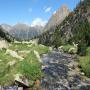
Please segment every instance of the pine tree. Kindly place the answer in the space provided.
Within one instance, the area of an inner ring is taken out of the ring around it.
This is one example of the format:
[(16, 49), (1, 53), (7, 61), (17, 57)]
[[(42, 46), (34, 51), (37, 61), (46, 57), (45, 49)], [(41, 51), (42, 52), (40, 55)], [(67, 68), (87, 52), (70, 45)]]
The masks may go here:
[(54, 37), (53, 44), (55, 48), (57, 48), (62, 44), (60, 31), (59, 27), (57, 25), (55, 32), (54, 33)]

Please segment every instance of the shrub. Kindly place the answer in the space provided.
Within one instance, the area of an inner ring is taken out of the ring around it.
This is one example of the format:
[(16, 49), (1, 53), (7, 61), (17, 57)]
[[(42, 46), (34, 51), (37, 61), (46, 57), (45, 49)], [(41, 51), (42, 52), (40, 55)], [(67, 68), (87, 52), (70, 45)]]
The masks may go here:
[(90, 56), (82, 56), (84, 57), (80, 57), (80, 63), (81, 69), (85, 74), (86, 76), (90, 77)]
[(68, 52), (70, 48), (73, 48), (75, 46), (68, 44), (66, 45), (64, 45), (64, 52)]
[(57, 48), (62, 45), (61, 35), (60, 30), (59, 26), (58, 28), (57, 26), (56, 29), (53, 36), (54, 36), (54, 38), (53, 43), (55, 48)]
[(85, 44), (82, 40), (78, 45), (78, 49), (77, 53), (81, 56), (87, 55), (86, 54), (87, 50), (85, 49), (87, 49), (86, 42)]

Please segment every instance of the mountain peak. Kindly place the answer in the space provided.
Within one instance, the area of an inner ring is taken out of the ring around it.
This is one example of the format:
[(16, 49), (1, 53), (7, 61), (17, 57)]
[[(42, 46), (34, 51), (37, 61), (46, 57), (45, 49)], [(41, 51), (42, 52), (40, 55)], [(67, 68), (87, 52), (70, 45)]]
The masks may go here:
[(13, 27), (11, 25), (5, 24), (1, 24), (1, 26), (4, 30), (8, 31)]
[(44, 29), (45, 31), (50, 29), (52, 27), (59, 25), (65, 18), (65, 17), (69, 15), (70, 11), (66, 5), (64, 5), (61, 7), (56, 11), (54, 13), (46, 25)]

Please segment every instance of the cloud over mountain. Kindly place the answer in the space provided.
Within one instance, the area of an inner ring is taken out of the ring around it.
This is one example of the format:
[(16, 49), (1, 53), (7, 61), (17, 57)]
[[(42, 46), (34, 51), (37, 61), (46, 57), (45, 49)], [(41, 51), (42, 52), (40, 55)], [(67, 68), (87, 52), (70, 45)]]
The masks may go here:
[(46, 25), (47, 21), (42, 19), (43, 18), (37, 18), (33, 20), (31, 24), (32, 27), (36, 26), (40, 26), (44, 27)]

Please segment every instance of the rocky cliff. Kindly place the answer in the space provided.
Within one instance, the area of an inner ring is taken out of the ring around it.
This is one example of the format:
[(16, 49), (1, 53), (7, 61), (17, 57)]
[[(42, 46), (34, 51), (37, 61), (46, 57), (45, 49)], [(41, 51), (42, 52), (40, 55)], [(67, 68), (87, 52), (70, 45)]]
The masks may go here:
[[(57, 26), (59, 31), (60, 31), (60, 35), (57, 36), (61, 38), (62, 38), (62, 39), (64, 43), (69, 42), (74, 35), (77, 34), (78, 31), (80, 26), (82, 26), (83, 29), (86, 28), (86, 30), (88, 26), (85, 24), (90, 22), (90, 1), (88, 0), (83, 0), (85, 1), (81, 1), (74, 10), (74, 11), (69, 14), (63, 21), (62, 23)], [(41, 43), (47, 45), (52, 45), (54, 41), (54, 39), (55, 31), (51, 32), (52, 31), (48, 31), (46, 32), (42, 35), (41, 35), (39, 39), (39, 43)], [(87, 32), (85, 30), (84, 30), (81, 31), (79, 32), (85, 31), (85, 33)], [(54, 27), (55, 29), (57, 28), (55, 27)]]
[(54, 30), (54, 27), (58, 25), (64, 20), (67, 15), (68, 17), (69, 12), (70, 12), (67, 6), (65, 5), (63, 5), (63, 6), (58, 9), (58, 10), (54, 12), (50, 19), (46, 25), (44, 29), (44, 31), (49, 31), (52, 30), (50, 31)]

